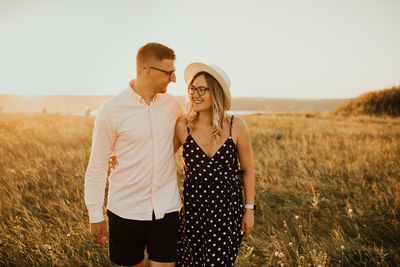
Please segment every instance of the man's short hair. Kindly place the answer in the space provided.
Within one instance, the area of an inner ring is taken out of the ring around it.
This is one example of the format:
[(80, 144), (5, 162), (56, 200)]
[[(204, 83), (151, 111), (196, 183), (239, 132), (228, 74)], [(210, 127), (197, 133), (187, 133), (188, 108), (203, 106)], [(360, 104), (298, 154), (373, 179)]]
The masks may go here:
[(148, 62), (154, 60), (161, 61), (164, 59), (170, 59), (174, 60), (176, 59), (175, 52), (171, 49), (166, 46), (159, 43), (151, 42), (152, 43), (148, 43), (140, 48), (137, 53), (136, 59), (137, 63), (137, 65), (144, 65)]

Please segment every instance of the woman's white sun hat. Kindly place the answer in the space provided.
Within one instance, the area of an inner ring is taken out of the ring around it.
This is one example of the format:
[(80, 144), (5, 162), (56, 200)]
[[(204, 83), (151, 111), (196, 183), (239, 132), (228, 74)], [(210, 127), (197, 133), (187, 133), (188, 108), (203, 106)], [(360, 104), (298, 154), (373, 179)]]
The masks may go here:
[(223, 90), (225, 97), (225, 104), (228, 110), (230, 109), (231, 105), (230, 82), (230, 80), (228, 76), (223, 69), (215, 65), (209, 65), (202, 63), (194, 62), (196, 63), (192, 63), (187, 66), (184, 72), (184, 77), (186, 84), (189, 84), (192, 80), (195, 75), (200, 72), (206, 72), (213, 76), (218, 82), (221, 86)]

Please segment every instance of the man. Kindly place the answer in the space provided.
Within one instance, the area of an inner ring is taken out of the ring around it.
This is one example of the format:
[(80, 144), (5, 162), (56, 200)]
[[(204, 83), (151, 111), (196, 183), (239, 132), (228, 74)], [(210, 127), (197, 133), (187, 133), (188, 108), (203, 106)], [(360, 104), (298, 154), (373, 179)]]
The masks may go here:
[(139, 49), (136, 60), (137, 78), (131, 82), (128, 88), (105, 102), (96, 117), (90, 158), (85, 179), (85, 202), (89, 212), (91, 231), (97, 241), (105, 245), (107, 229), (102, 210), (108, 165), (111, 151), (118, 159), (118, 164), (109, 177), (107, 212), (109, 224), (109, 243), (110, 261), (125, 266), (143, 266), (144, 252), (146, 247), (149, 256), (150, 266), (175, 266), (178, 219), (178, 211), (182, 207), (177, 184), (173, 142), (175, 124), (178, 117), (184, 114), (176, 98), (165, 93), (170, 82), (175, 82), (175, 54), (173, 50), (159, 43), (148, 43)]

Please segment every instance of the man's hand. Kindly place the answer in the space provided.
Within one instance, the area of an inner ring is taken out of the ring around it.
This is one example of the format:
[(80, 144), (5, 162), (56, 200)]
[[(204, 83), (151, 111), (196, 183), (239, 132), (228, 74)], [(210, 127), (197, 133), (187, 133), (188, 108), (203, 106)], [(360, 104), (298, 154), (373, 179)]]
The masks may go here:
[(119, 165), (119, 161), (118, 163), (117, 158), (113, 153), (112, 155), (110, 155), (109, 163), (109, 167), (111, 171), (115, 169), (115, 167)]
[(90, 224), (91, 230), (91, 232), (95, 238), (97, 242), (104, 246), (106, 245), (106, 240), (107, 232), (105, 220), (101, 222), (97, 223), (92, 223)]

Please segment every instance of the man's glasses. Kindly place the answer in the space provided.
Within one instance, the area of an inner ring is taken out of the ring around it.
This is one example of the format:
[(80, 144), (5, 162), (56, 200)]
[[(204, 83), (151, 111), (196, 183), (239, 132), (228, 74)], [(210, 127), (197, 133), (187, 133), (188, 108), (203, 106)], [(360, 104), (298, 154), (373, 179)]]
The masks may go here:
[(202, 86), (201, 86), (197, 88), (192, 86), (188, 88), (188, 92), (190, 95), (194, 95), (197, 90), (198, 95), (201, 96), (205, 95), (205, 93), (210, 89)]
[[(169, 79), (173, 78), (172, 77), (175, 73), (175, 71), (168, 71), (153, 67), (149, 66), (149, 68), (160, 71), (161, 72), (163, 72), (169, 75)], [(144, 70), (146, 68), (145, 66)]]

